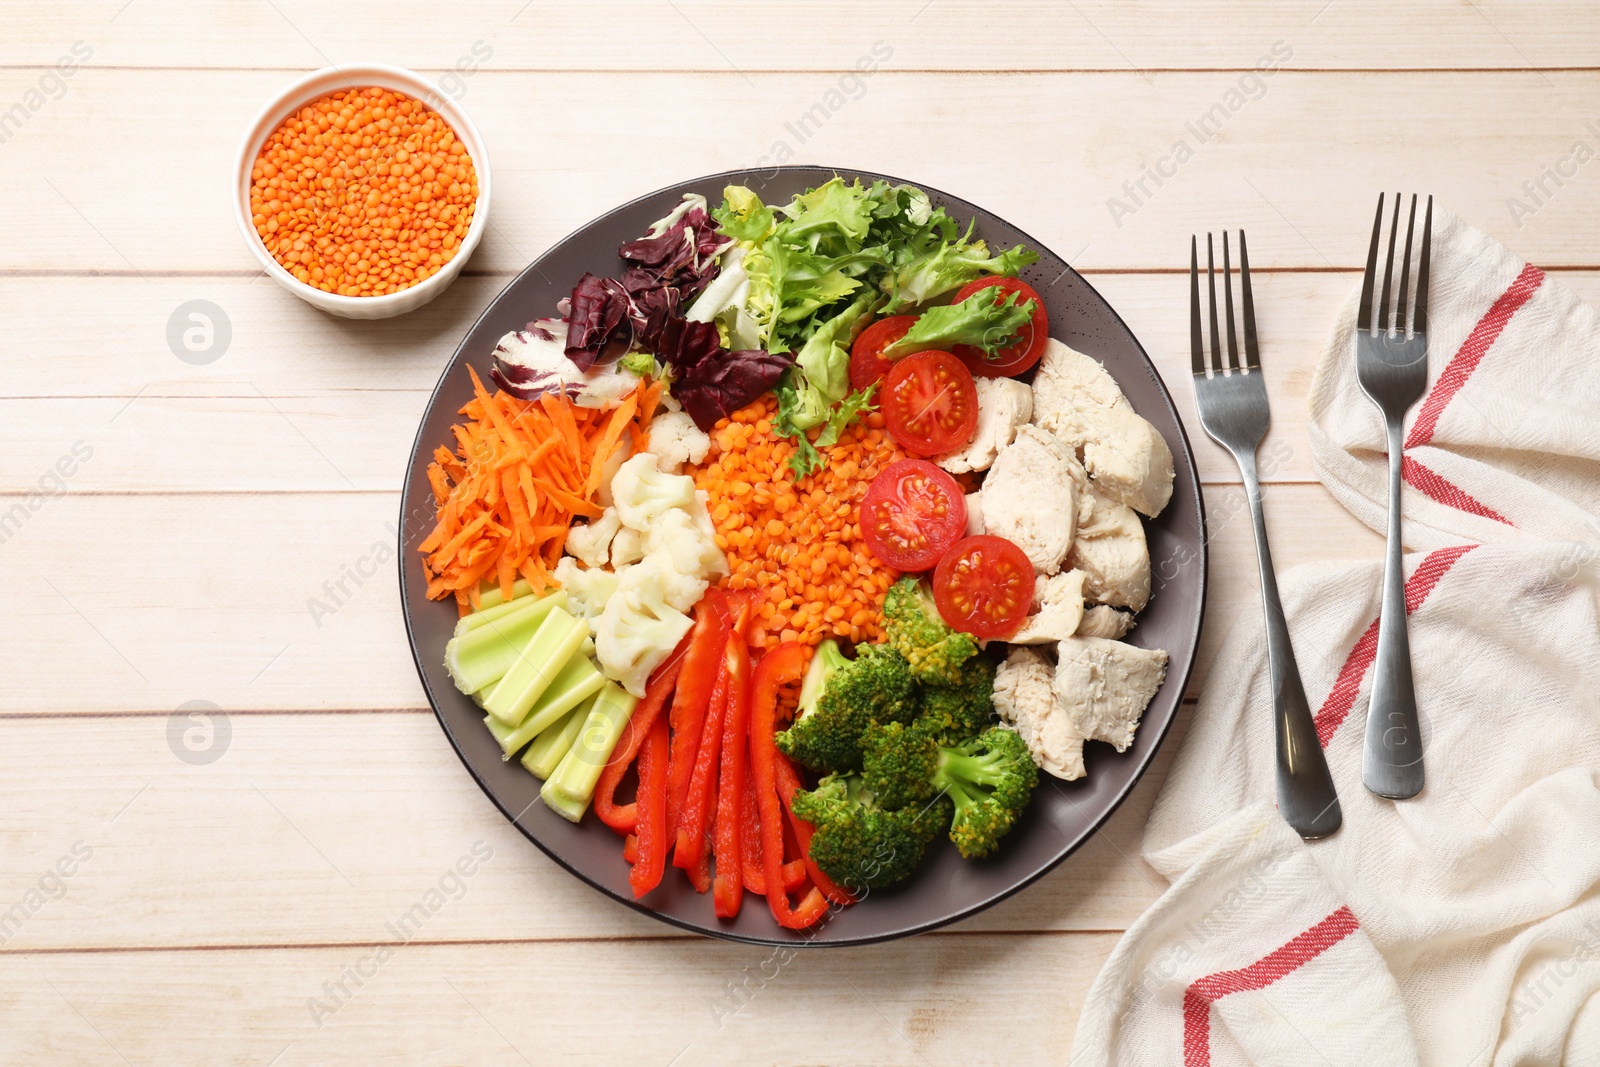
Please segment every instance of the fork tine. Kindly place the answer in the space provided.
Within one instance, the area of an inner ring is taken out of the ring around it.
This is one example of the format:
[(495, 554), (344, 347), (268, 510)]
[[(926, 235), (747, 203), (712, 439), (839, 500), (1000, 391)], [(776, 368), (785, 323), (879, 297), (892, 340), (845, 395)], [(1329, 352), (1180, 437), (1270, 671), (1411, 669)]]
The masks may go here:
[(1358, 329), (1364, 332), (1370, 332), (1372, 325), (1372, 301), (1376, 276), (1377, 260), (1385, 195), (1381, 192), (1378, 201), (1366, 269), (1364, 276), (1358, 316)]
[(1427, 310), (1429, 289), (1432, 196), (1428, 197), (1423, 227), (1416, 288), (1416, 307), (1413, 319), (1413, 333), (1420, 336), (1426, 334)]
[(1223, 288), (1225, 303), (1226, 327), (1230, 364), (1235, 371), (1240, 370), (1242, 366), (1239, 353), (1235, 323), (1228, 233), (1224, 230), (1223, 243)]
[(1389, 300), (1392, 289), (1392, 280), (1400, 203), (1400, 194), (1397, 193), (1389, 235), (1378, 314), (1378, 329), (1381, 334), (1391, 330), (1390, 308)]
[(1408, 328), (1408, 316), (1410, 312), (1408, 301), (1408, 286), (1415, 221), (1415, 214), (1418, 197), (1414, 193), (1411, 200), (1403, 258), (1400, 265), (1400, 285), (1396, 308), (1396, 328), (1403, 336)]
[(1192, 366), (1193, 373), (1198, 376), (1203, 376), (1206, 371), (1204, 347), (1201, 321), (1200, 298), (1198, 275), (1197, 236), (1191, 235), (1191, 311), (1190, 322)]
[(1248, 261), (1245, 233), (1241, 228), (1240, 233), (1240, 271), (1243, 324), (1246, 366), (1254, 371), (1260, 369), (1255, 319)]
[(1214, 266), (1214, 248), (1212, 235), (1208, 232), (1208, 279), (1209, 301), (1209, 319), (1211, 350), (1211, 364), (1214, 372), (1220, 375), (1226, 370), (1223, 363), (1218, 321), (1218, 312)]

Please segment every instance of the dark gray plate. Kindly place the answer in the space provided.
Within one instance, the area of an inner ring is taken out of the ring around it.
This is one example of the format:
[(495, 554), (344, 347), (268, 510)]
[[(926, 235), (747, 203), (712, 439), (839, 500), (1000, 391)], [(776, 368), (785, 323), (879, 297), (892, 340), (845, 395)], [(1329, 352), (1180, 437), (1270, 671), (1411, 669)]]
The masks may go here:
[[(535, 261), (504, 289), (469, 331), (441, 377), (420, 427), (403, 493), (400, 572), (402, 598), (412, 648), (424, 688), (446, 734), (482, 789), (531, 841), (570, 872), (620, 902), (682, 928), (714, 936), (761, 943), (864, 943), (916, 934), (972, 915), (1027, 886), (1075, 851), (1105, 822), (1145, 770), (1177, 714), (1197, 648), (1206, 584), (1206, 542), (1200, 488), (1189, 443), (1165, 386), (1139, 343), (1109, 304), (1067, 264), (1016, 227), (962, 200), (921, 185), (959, 220), (977, 219), (977, 233), (996, 249), (1023, 242), (1042, 257), (1022, 276), (1044, 295), (1054, 337), (1103, 361), (1137, 410), (1157, 427), (1172, 448), (1177, 469), (1175, 491), (1167, 510), (1147, 525), (1156, 593), (1129, 639), (1135, 644), (1166, 649), (1172, 657), (1165, 684), (1146, 712), (1134, 746), (1121, 755), (1099, 742), (1086, 747), (1087, 778), (1069, 784), (1045, 775), (1024, 820), (990, 862), (965, 862), (947, 842), (937, 846), (915, 879), (840, 911), (810, 933), (793, 934), (776, 926), (763, 899), (748, 897), (736, 922), (715, 919), (710, 898), (695, 893), (684, 876), (670, 869), (661, 886), (641, 902), (633, 900), (619, 838), (591, 815), (576, 826), (551, 813), (538, 800), (539, 783), (516, 762), (505, 763), (476, 706), (454, 688), (443, 667), (443, 650), (458, 617), (453, 603), (428, 602), (417, 548), (432, 525), (433, 508), (425, 471), (435, 447), (451, 441), (449, 428), (471, 393), (465, 363), (486, 378), (497, 338), (537, 317), (549, 316), (585, 269), (604, 276), (618, 271), (617, 248), (671, 209), (685, 192), (701, 192), (715, 203), (726, 183), (747, 183), (769, 203), (780, 203), (837, 173), (824, 168), (791, 168), (709, 175), (642, 197), (587, 224)], [(871, 181), (881, 175), (841, 171)]]

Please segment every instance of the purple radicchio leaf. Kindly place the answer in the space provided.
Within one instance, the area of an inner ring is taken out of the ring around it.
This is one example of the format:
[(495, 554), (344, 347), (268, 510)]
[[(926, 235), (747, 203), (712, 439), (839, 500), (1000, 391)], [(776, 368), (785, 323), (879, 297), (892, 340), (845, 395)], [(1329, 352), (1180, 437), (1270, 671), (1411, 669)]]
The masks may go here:
[(794, 353), (772, 354), (762, 350), (738, 350), (719, 354), (700, 360), (671, 384), (671, 392), (701, 430), (709, 432), (717, 421), (742, 408), (773, 388), (794, 362)]
[(589, 370), (609, 342), (615, 337), (628, 317), (632, 302), (630, 295), (619, 281), (609, 278), (601, 278), (586, 271), (572, 291), (568, 333), (565, 351), (568, 358), (581, 370)]

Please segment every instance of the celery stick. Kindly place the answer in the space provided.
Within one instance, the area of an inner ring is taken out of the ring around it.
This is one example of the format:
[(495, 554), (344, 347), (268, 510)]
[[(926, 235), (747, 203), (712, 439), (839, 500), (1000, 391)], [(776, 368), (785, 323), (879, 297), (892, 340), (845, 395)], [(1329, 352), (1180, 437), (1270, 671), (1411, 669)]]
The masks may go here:
[(504, 675), (552, 610), (566, 606), (566, 594), (557, 592), (548, 597), (523, 601), (518, 610), (490, 621), (450, 640), (446, 647), (445, 665), (457, 687), (464, 692), (473, 693), (490, 687)]
[(572, 745), (585, 723), (593, 701), (591, 697), (567, 713), (559, 720), (536, 737), (522, 757), (521, 762), (524, 767), (541, 780), (548, 779)]
[(541, 798), (557, 814), (575, 823), (579, 821), (589, 805), (600, 774), (608, 760), (639, 700), (609, 680), (596, 696), (581, 731), (570, 749), (541, 788)]
[(496, 605), (483, 608), (459, 618), (453, 635), (459, 637), (485, 624), (511, 616), (532, 608), (547, 610), (551, 606), (565, 606), (566, 594), (560, 591), (554, 591), (542, 597), (522, 597)]
[[(480, 610), (500, 605), (505, 602), (498, 583), (491, 588), (480, 593), (479, 601)], [(524, 579), (518, 579), (514, 582), (513, 591), (513, 598), (522, 598), (532, 594), (531, 585)]]
[(535, 703), (521, 723), (503, 736), (497, 733), (507, 760), (536, 736), (555, 725), (567, 712), (596, 693), (605, 682), (604, 677), (586, 657), (574, 655)]
[(490, 693), (484, 704), (485, 710), (508, 726), (519, 726), (530, 709), (566, 664), (588, 633), (588, 625), (556, 607), (550, 611)]

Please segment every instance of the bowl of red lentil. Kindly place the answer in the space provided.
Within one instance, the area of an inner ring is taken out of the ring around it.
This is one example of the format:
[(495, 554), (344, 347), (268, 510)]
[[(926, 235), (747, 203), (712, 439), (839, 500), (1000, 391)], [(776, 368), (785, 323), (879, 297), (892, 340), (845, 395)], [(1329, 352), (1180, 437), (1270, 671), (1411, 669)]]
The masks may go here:
[(273, 279), (317, 308), (342, 317), (374, 319), (405, 313), (430, 301), (455, 280), (486, 228), (490, 196), (489, 166), (482, 138), (467, 114), (431, 82), (411, 71), (379, 64), (322, 69), (291, 85), (262, 110), (242, 142), (237, 164), (235, 207), (240, 228), (253, 253)]

